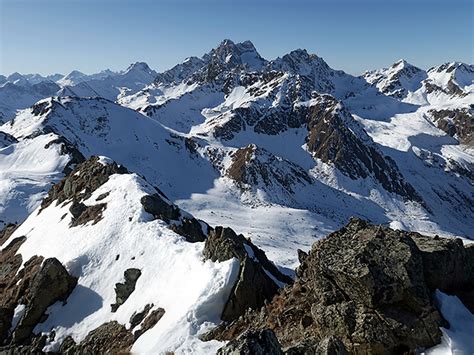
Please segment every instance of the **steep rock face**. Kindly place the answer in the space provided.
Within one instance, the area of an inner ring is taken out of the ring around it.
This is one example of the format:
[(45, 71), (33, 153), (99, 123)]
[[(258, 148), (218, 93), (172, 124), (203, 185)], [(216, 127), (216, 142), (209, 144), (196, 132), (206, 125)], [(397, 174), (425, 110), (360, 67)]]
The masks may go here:
[(230, 321), (236, 319), (247, 311), (248, 308), (257, 309), (263, 305), (265, 301), (269, 301), (276, 293), (279, 287), (278, 283), (283, 284), (288, 284), (292, 283), (292, 279), (279, 271), (274, 264), (267, 259), (264, 252), (242, 236), (237, 234), (230, 228), (217, 227), (210, 232), (205, 244), (203, 254), (205, 259), (222, 262), (236, 257), (240, 262), (240, 269), (238, 279), (226, 304), (222, 313), (221, 318), (226, 321)]
[(260, 148), (253, 144), (237, 149), (231, 156), (232, 161), (225, 174), (232, 179), (243, 189), (250, 187), (279, 188), (291, 194), (296, 184), (303, 185), (311, 184), (312, 180), (305, 170), (297, 165), (274, 155), (264, 149)]
[(309, 108), (307, 146), (309, 151), (316, 157), (327, 163), (333, 163), (339, 170), (353, 179), (362, 178), (373, 176), (388, 191), (396, 193), (409, 200), (422, 201), (412, 186), (407, 183), (399, 171), (395, 161), (381, 153), (367, 134), (354, 120), (342, 104), (327, 94), (314, 100)]
[(470, 146), (474, 146), (474, 106), (469, 108), (430, 110), (428, 113), (437, 127), (441, 129), (449, 135), (458, 139), (462, 143)]
[(60, 262), (54, 258), (49, 258), (44, 261), (39, 271), (33, 279), (31, 285), (25, 298), (26, 308), (24, 312), (12, 334), (12, 341), (15, 343), (21, 343), (30, 337), (35, 326), (41, 319), (46, 309), (57, 301), (65, 301), (76, 285), (77, 279), (71, 276)]
[[(58, 301), (65, 301), (76, 285), (77, 279), (71, 276), (57, 259), (51, 258), (45, 260), (41, 257), (35, 256), (28, 260), (20, 270), (22, 263), (22, 256), (15, 254), (24, 241), (24, 236), (12, 240), (0, 253), (0, 343), (22, 344), (31, 342), (32, 332), (37, 323), (42, 322), (46, 308)], [(14, 320), (15, 310), (21, 309), (18, 313), (17, 320)]]
[(410, 235), (421, 252), (423, 263), (424, 278), (429, 289), (432, 290), (438, 289), (449, 294), (456, 294), (464, 303), (467, 308), (474, 312), (474, 272), (474, 244), (463, 245), (463, 242), (459, 239), (432, 237), (423, 236), (417, 233), (411, 233)]
[(376, 86), (383, 94), (401, 99), (407, 96), (408, 92), (413, 92), (420, 88), (422, 80), (426, 79), (427, 75), (425, 71), (408, 63), (402, 59), (393, 64), (390, 68), (372, 71), (364, 73), (363, 77), (369, 83)]
[[(286, 287), (268, 304), (259, 311), (255, 311), (228, 325), (223, 324), (212, 332), (217, 339), (233, 339), (247, 329), (272, 329), (283, 346), (289, 348), (313, 348), (327, 337), (333, 336), (340, 340), (348, 351), (354, 353), (368, 353), (391, 354), (433, 346), (441, 341), (440, 326), (445, 326), (445, 322), (437, 310), (431, 295), (438, 288), (452, 292), (472, 288), (474, 278), (471, 269), (474, 264), (471, 248), (464, 248), (461, 243), (451, 240), (427, 238), (415, 233), (402, 232), (368, 224), (354, 218), (347, 226), (314, 244), (309, 255), (301, 254), (302, 263), (298, 269), (294, 285)], [(447, 258), (451, 259), (445, 272), (439, 275)], [(452, 280), (452, 284), (446, 284), (446, 280)]]

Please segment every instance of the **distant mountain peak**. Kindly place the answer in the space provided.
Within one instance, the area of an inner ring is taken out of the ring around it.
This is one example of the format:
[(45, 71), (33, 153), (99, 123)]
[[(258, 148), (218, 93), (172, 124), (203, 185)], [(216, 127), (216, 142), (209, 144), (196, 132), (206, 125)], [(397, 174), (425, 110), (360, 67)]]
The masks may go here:
[(131, 64), (130, 64), (128, 68), (125, 71), (125, 73), (140, 71), (141, 72), (145, 72), (150, 73), (154, 72), (148, 65), (147, 63), (143, 62), (136, 62)]
[(216, 62), (233, 67), (236, 66), (244, 66), (252, 70), (260, 70), (266, 62), (260, 55), (251, 41), (248, 40), (240, 43), (235, 43), (229, 39), (225, 39), (215, 48), (203, 57), (203, 60), (207, 61)]
[(76, 78), (81, 77), (87, 75), (77, 70), (74, 70), (72, 71), (68, 74), (67, 73), (66, 78)]

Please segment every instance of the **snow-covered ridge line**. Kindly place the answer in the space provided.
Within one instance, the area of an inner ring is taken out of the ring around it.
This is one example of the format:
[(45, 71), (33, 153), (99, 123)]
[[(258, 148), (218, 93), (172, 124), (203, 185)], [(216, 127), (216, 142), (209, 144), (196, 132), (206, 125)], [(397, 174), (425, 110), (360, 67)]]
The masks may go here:
[[(1, 254), (17, 240), (21, 240), (17, 253), (22, 261), (17, 267), (25, 266), (38, 255), (44, 258), (55, 258), (66, 267), (67, 272), (77, 279), (77, 284), (68, 298), (66, 304), (56, 303), (48, 308), (46, 321), (35, 326), (35, 333), (55, 333), (54, 339), (47, 342), (44, 350), (57, 351), (67, 336), (86, 352), (88, 344), (81, 342), (94, 330), (106, 325), (113, 327), (114, 321), (126, 326), (120, 332), (138, 332), (140, 322), (132, 321), (137, 313), (147, 309), (144, 317), (159, 309), (164, 310), (160, 319), (133, 338), (126, 346), (136, 352), (185, 352), (190, 350), (202, 352), (214, 351), (223, 344), (215, 341), (203, 343), (196, 336), (219, 322), (225, 306), (239, 276), (239, 265), (234, 257), (245, 259), (244, 255), (236, 254), (217, 258), (221, 262), (205, 261), (203, 253), (205, 234), (209, 233), (209, 226), (198, 222), (189, 214), (175, 206), (142, 178), (129, 172), (105, 157), (93, 157), (79, 165), (63, 180), (52, 188), (40, 207), (3, 242)], [(249, 242), (245, 242), (252, 250), (254, 268), (259, 268), (260, 259), (265, 267), (266, 282), (273, 285), (273, 293), (279, 288), (275, 282), (292, 281), (280, 273), (266, 258), (264, 253)], [(125, 272), (125, 284), (129, 283), (127, 272), (138, 272), (131, 291), (122, 296), (117, 285)], [(216, 244), (207, 255), (220, 255), (222, 247)], [(231, 314), (241, 315), (251, 304), (242, 309), (234, 307)], [(256, 287), (244, 279), (240, 279), (240, 287)], [(18, 307), (14, 298), (7, 307)], [(18, 335), (21, 330), (13, 327), (11, 332)], [(226, 228), (226, 233), (236, 236), (232, 230)], [(261, 306), (264, 299), (257, 299), (257, 306)], [(17, 315), (21, 320), (15, 324), (22, 326), (22, 315)], [(258, 297), (260, 291), (256, 289), (252, 293)]]

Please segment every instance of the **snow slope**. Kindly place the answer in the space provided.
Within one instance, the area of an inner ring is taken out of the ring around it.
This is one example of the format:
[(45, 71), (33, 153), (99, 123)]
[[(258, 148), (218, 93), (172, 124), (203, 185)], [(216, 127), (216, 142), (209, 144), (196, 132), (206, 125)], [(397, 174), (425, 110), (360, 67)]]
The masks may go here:
[(31, 139), (27, 139), (16, 142), (9, 141), (4, 145), (0, 144), (0, 228), (9, 223), (21, 223), (29, 214), (35, 210), (47, 193), (52, 183), (56, 182), (63, 177), (63, 170), (71, 157), (61, 154), (61, 144), (50, 144), (58, 137), (53, 134), (47, 134)]
[[(108, 204), (99, 222), (71, 227), (70, 200), (57, 206), (55, 202), (40, 212), (37, 208), (11, 237), (26, 236), (26, 240), (19, 250), (24, 262), (34, 255), (57, 258), (73, 276), (79, 277), (78, 284), (68, 299), (67, 304), (57, 303), (49, 308), (47, 320), (36, 327), (35, 332), (57, 332), (54, 340), (46, 345), (45, 350), (56, 350), (67, 335), (71, 335), (78, 343), (92, 330), (106, 322), (114, 320), (127, 325), (133, 313), (141, 311), (148, 303), (165, 309), (165, 314), (158, 324), (139, 338), (132, 350), (141, 353), (162, 353), (169, 351), (179, 354), (192, 352), (205, 353), (213, 352), (222, 345), (215, 341), (203, 343), (196, 336), (219, 322), (221, 312), (237, 276), (239, 263), (234, 259), (221, 263), (203, 262), (202, 251), (204, 243), (190, 243), (170, 230), (165, 222), (154, 219), (143, 210), (140, 200), (143, 195), (156, 193), (155, 189), (142, 178), (134, 174), (113, 175), (84, 202), (87, 206), (96, 204), (97, 197), (104, 193), (110, 194), (99, 202)], [(119, 307), (116, 313), (111, 313), (111, 304), (115, 303), (114, 285), (122, 280), (124, 271), (130, 268), (137, 268), (142, 270), (134, 291), (124, 304)]]

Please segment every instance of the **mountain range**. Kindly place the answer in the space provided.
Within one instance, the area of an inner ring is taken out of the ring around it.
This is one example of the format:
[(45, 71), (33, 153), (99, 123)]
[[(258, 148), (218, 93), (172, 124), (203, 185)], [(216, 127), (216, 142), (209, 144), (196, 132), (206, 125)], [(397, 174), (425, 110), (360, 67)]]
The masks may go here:
[[(117, 344), (113, 351), (213, 353), (233, 339), (226, 332), (242, 333), (230, 327), (203, 340), (203, 335), (216, 325), (236, 321), (247, 308), (258, 309), (276, 294), (309, 277), (302, 269), (304, 252), (325, 246), (317, 241), (342, 228), (340, 234), (354, 227), (362, 235), (373, 227), (347, 224), (353, 216), (377, 225), (390, 237), (393, 230), (417, 242), (412, 255), (426, 247), (418, 232), (435, 240), (456, 238), (467, 246), (474, 237), (474, 65), (455, 62), (423, 70), (401, 59), (389, 67), (354, 76), (330, 67), (323, 59), (300, 48), (273, 60), (264, 59), (249, 40), (238, 44), (226, 39), (202, 57), (191, 57), (160, 74), (141, 61), (120, 72), (104, 71), (89, 76), (76, 70), (66, 75), (13, 74), (0, 77), (0, 203), (1, 260), (12, 271), (3, 273), (4, 315), (0, 322), (0, 344), (21, 344), (45, 351), (106, 351), (99, 347), (100, 335)], [(34, 276), (47, 266), (64, 276), (64, 292), (46, 305), (32, 307)], [(456, 334), (434, 328), (436, 341), (413, 340), (408, 349), (463, 345), (463, 331)], [(273, 329), (286, 352), (298, 342), (280, 325)], [(394, 350), (399, 344), (395, 340), (365, 339), (371, 352), (381, 348)], [(339, 339), (349, 352), (356, 352), (352, 333)], [(249, 276), (263, 285), (258, 290), (248, 289)], [(17, 287), (26, 282), (33, 291), (22, 296)], [(261, 326), (250, 313), (241, 323)], [(444, 292), (469, 283), (469, 279), (451, 287), (436, 287)], [(439, 302), (447, 299), (444, 293), (438, 293)], [(17, 270), (25, 275), (18, 279)]]

